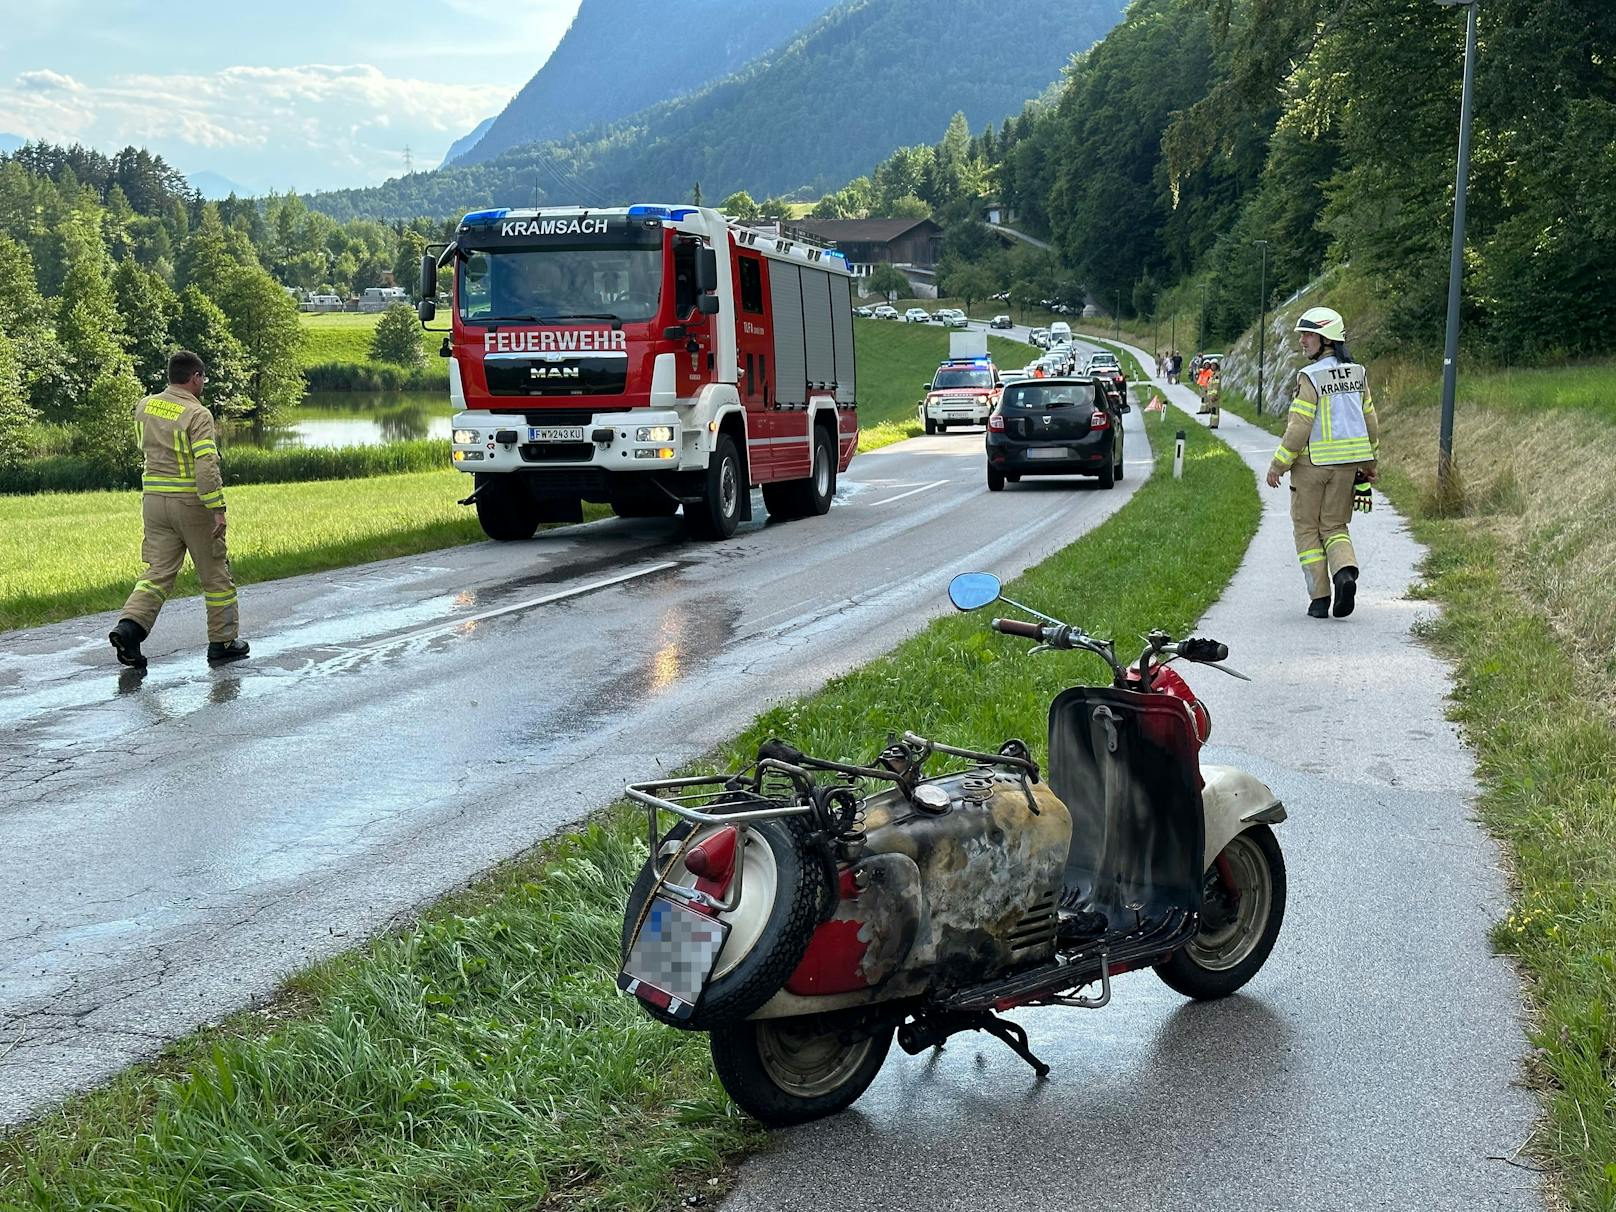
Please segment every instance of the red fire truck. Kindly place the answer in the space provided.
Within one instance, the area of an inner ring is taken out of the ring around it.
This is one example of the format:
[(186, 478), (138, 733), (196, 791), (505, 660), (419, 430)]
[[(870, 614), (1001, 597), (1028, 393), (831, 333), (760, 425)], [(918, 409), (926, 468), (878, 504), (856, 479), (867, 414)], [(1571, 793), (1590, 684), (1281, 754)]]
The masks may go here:
[(831, 248), (738, 226), (709, 208), (636, 205), (617, 209), (482, 210), (465, 215), (449, 245), (430, 248), (422, 261), (422, 324), (436, 319), (439, 271), (452, 265), (451, 317), (442, 352), (450, 359), (454, 466), (474, 476), (473, 500), (485, 533), (499, 541), (530, 538), (541, 521), (577, 521), (584, 501), (608, 504), (621, 517), (663, 517), (683, 508), (687, 529), (700, 538), (724, 539), (751, 516), (750, 486), (759, 484), (770, 517), (793, 518), (825, 514), (858, 438), (850, 273), (844, 256)]

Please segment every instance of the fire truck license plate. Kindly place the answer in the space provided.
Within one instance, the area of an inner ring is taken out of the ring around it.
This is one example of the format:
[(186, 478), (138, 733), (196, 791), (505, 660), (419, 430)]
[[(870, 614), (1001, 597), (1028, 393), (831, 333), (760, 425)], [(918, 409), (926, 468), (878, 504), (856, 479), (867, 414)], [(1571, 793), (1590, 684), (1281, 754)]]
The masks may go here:
[(695, 1008), (727, 935), (728, 922), (704, 915), (661, 896), (654, 898), (642, 926), (631, 947), (618, 979), (619, 987), (644, 999), (647, 987), (670, 999), (666, 1009), (677, 1018), (688, 1018)]
[(559, 442), (570, 443), (581, 442), (585, 439), (583, 427), (563, 426), (553, 426), (551, 427), (529, 427), (528, 432), (528, 442)]

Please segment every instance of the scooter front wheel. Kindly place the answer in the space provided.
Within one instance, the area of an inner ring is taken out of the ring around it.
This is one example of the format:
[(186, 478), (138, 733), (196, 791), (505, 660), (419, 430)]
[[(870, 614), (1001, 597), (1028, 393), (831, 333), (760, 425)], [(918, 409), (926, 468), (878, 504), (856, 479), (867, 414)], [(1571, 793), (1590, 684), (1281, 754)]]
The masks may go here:
[(714, 1067), (726, 1091), (743, 1110), (767, 1126), (783, 1127), (825, 1117), (849, 1107), (868, 1087), (884, 1063), (895, 1029), (889, 1024), (850, 1031), (822, 1018), (783, 1018), (746, 1021), (713, 1030), (709, 1041)]
[[(1258, 824), (1233, 838), (1208, 871), (1200, 930), (1185, 946), (1154, 968), (1165, 984), (1184, 995), (1201, 1001), (1226, 997), (1242, 987), (1260, 970), (1271, 952), (1283, 921), (1287, 890), (1285, 865), (1279, 845), (1269, 826)], [(1226, 886), (1231, 877), (1234, 888)]]

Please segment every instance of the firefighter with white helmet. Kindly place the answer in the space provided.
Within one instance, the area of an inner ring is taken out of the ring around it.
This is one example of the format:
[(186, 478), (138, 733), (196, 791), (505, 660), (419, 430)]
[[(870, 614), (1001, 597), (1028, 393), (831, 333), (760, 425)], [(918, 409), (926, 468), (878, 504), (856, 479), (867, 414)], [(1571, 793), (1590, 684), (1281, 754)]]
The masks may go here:
[(1352, 614), (1360, 565), (1347, 529), (1357, 496), (1367, 496), (1367, 484), (1375, 479), (1379, 431), (1364, 367), (1352, 361), (1347, 350), (1345, 324), (1338, 311), (1317, 306), (1305, 312), (1294, 327), (1309, 364), (1300, 371), (1286, 429), (1267, 474), (1268, 486), (1277, 488), (1287, 471), (1291, 477), (1291, 509), (1297, 549), (1310, 600), (1308, 615), (1325, 619), (1332, 611), (1339, 618)]

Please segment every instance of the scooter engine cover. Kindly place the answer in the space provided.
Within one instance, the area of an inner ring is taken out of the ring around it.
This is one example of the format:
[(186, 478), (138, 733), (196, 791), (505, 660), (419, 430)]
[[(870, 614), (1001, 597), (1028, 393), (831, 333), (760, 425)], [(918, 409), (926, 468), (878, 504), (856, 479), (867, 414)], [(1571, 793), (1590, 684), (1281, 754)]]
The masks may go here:
[(1063, 882), (1075, 901), (1120, 923), (1137, 913), (1151, 918), (1165, 911), (1200, 906), (1205, 825), (1195, 724), (1187, 704), (1172, 696), (1103, 688), (1079, 687), (1065, 691), (1052, 702), (1049, 718), (1049, 782), (1071, 812), (1072, 836)]

